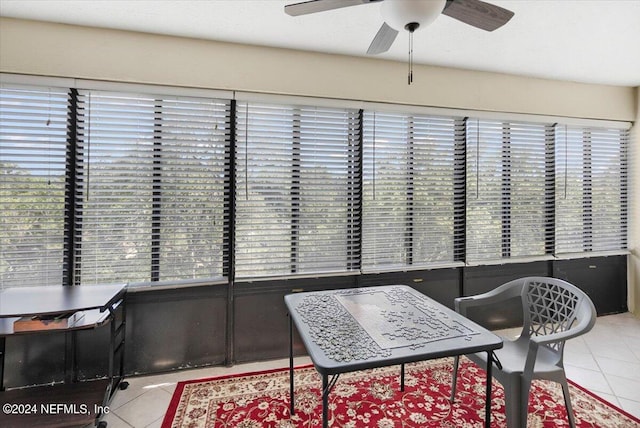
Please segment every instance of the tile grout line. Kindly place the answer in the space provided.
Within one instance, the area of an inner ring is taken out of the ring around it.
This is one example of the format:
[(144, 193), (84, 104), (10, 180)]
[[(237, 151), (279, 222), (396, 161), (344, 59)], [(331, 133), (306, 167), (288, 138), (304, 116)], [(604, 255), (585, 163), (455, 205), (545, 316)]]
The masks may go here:
[[(592, 347), (586, 339), (584, 342), (596, 365), (598, 369), (612, 393), (611, 395), (615, 397), (618, 406), (622, 409), (621, 399), (626, 400), (637, 402), (640, 402), (640, 401), (632, 400), (625, 397), (620, 397), (616, 392), (609, 378), (598, 360), (597, 356), (594, 353)], [(607, 327), (618, 328), (623, 328), (623, 326), (616, 326), (615, 323), (610, 323), (605, 321), (604, 323)], [(623, 342), (619, 342), (626, 348), (634, 355), (633, 348), (632, 350), (624, 340)], [(600, 396), (595, 390), (589, 389), (593, 393)], [(617, 360), (616, 358), (606, 357), (613, 360)], [(626, 336), (623, 332), (620, 336)], [(622, 362), (628, 362), (623, 360), (618, 360)], [(628, 328), (625, 325), (624, 328)], [(637, 383), (640, 385), (640, 382)]]

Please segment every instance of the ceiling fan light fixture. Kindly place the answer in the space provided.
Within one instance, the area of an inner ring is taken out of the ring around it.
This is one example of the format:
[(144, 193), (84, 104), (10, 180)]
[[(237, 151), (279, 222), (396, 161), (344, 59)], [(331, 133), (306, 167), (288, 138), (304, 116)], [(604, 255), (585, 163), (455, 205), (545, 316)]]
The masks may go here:
[(336, 0), (307, 0), (285, 6), (285, 12), (292, 16), (303, 15), (346, 7), (378, 2), (382, 3), (380, 11), (384, 21), (372, 41), (367, 51), (367, 55), (375, 55), (383, 53), (389, 50), (400, 31), (405, 30), (409, 33), (409, 85), (413, 80), (413, 35), (415, 30), (428, 26), (441, 14), (445, 14), (450, 17), (469, 25), (487, 31), (493, 31), (507, 23), (514, 16), (513, 12), (481, 0)]
[(403, 30), (409, 24), (418, 24), (414, 29), (425, 27), (434, 21), (442, 12), (447, 0), (387, 0), (382, 2), (381, 7), (381, 14), (385, 22), (391, 27), (396, 30)]

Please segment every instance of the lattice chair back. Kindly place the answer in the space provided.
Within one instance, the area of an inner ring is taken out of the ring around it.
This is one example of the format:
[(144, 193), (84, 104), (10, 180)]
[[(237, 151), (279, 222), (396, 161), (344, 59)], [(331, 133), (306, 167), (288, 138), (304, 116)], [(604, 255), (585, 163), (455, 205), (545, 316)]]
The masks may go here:
[[(558, 279), (542, 277), (527, 277), (522, 292), (522, 300), (524, 312), (522, 335), (527, 338), (534, 337), (546, 336), (571, 330), (576, 324), (576, 320), (582, 315), (591, 317), (591, 302), (587, 295), (576, 287), (569, 283)], [(560, 341), (543, 344), (548, 348), (562, 358), (564, 346), (566, 339)]]

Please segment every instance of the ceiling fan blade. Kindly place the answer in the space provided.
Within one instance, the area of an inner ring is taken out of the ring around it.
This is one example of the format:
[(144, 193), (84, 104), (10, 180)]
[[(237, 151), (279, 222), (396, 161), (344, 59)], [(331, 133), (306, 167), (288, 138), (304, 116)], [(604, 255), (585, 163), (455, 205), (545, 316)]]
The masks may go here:
[(392, 28), (384, 22), (381, 27), (372, 41), (367, 51), (367, 54), (372, 55), (383, 53), (389, 50), (389, 49), (395, 40), (398, 34), (398, 31)]
[(311, 0), (284, 6), (285, 13), (291, 16), (296, 16), (326, 11), (346, 7), (382, 1), (383, 0)]
[(480, 0), (448, 0), (442, 13), (460, 21), (478, 28), (488, 31), (492, 31), (504, 25), (513, 17), (514, 13), (501, 7), (484, 2)]

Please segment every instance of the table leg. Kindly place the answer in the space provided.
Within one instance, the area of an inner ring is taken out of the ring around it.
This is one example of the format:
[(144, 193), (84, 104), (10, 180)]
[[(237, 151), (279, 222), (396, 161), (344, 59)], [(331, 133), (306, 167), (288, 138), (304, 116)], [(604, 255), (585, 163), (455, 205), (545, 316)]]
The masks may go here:
[(487, 377), (486, 384), (486, 392), (485, 415), (485, 428), (490, 428), (491, 410), (491, 398), (492, 376), (493, 352), (488, 350), (487, 361), (487, 366), (486, 373)]
[(328, 428), (328, 397), (330, 388), (328, 384), (328, 375), (323, 373), (322, 378), (322, 424), (323, 428)]
[(405, 364), (403, 363), (401, 363), (401, 374), (400, 385), (400, 389), (403, 393), (404, 390), (405, 384)]
[(293, 342), (293, 325), (292, 319), (290, 315), (288, 315), (289, 321), (289, 366), (290, 388), (290, 413), (293, 417), (294, 413), (294, 377)]

